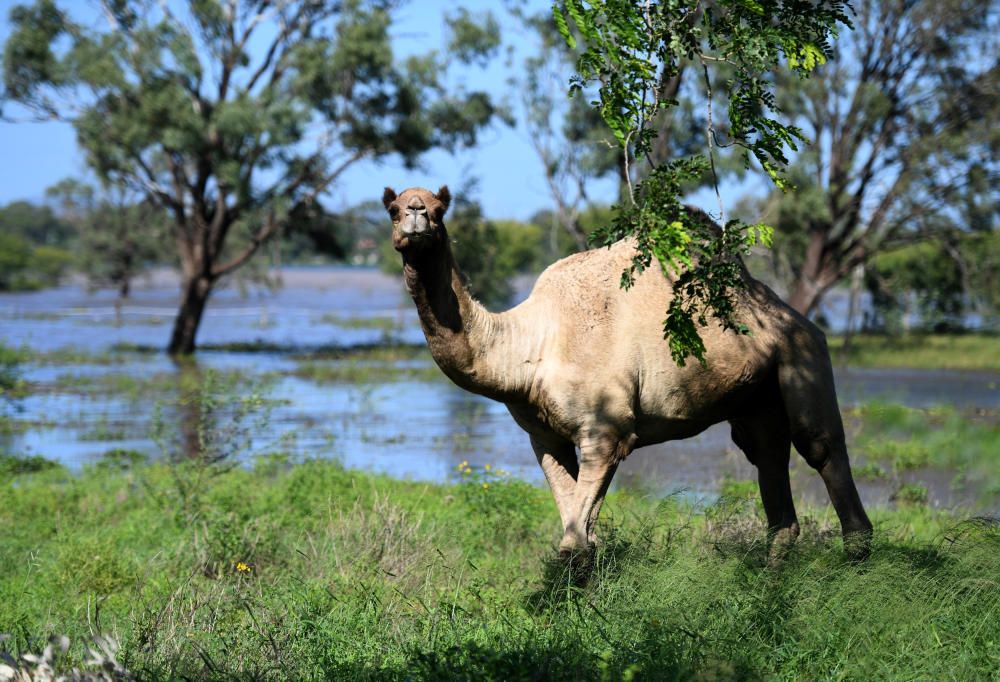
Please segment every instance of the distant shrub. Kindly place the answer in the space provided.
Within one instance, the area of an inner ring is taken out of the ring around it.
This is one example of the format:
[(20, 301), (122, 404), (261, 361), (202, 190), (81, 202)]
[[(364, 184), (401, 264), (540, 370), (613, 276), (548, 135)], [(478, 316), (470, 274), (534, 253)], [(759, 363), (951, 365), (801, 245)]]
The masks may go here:
[(64, 249), (48, 246), (34, 246), (26, 240), (15, 235), (0, 233), (0, 290), (12, 291), (33, 290), (55, 285), (69, 268), (73, 260), (72, 254)]
[(6, 478), (24, 474), (35, 473), (60, 467), (58, 463), (37, 455), (31, 456), (19, 455), (15, 455), (4, 453), (0, 453), (0, 478)]
[(115, 448), (102, 454), (96, 464), (97, 469), (103, 469), (124, 471), (135, 468), (138, 465), (147, 461), (148, 457), (143, 453), (135, 450), (120, 448)]
[(895, 491), (890, 498), (898, 504), (907, 505), (923, 505), (927, 503), (928, 497), (928, 489), (923, 485), (911, 483), (904, 483)]
[(21, 350), (10, 347), (0, 343), (0, 396), (4, 396), (17, 388), (20, 384), (20, 366), (25, 358), (25, 353)]

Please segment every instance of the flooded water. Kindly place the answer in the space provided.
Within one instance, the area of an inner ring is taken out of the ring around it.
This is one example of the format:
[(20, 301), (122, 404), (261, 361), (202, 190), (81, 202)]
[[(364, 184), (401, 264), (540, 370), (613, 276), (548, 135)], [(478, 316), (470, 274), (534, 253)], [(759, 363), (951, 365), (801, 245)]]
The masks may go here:
[[(75, 285), (33, 293), (0, 295), (0, 342), (53, 354), (23, 368), (30, 389), (24, 398), (2, 405), (18, 426), (0, 439), (0, 450), (55, 459), (76, 470), (116, 448), (140, 451), (154, 457), (175, 452), (179, 442), (196, 431), (198, 414), (187, 414), (181, 380), (184, 371), (243, 377), (236, 393), (257, 387), (268, 406), (228, 427), (242, 459), (278, 451), (297, 457), (333, 458), (350, 467), (415, 479), (441, 481), (455, 478), (458, 462), (499, 467), (539, 485), (543, 480), (525, 434), (515, 425), (503, 405), (462, 391), (443, 378), (424, 353), (389, 359), (353, 360), (316, 350), (378, 344), (387, 341), (403, 345), (424, 343), (413, 307), (398, 278), (373, 271), (344, 268), (304, 269), (285, 270), (282, 289), (221, 290), (212, 300), (198, 340), (203, 347), (195, 367), (179, 368), (161, 353), (134, 350), (136, 346), (161, 347), (168, 337), (178, 289), (169, 273), (159, 272), (135, 288), (134, 297), (117, 312), (111, 292), (89, 293)], [(659, 494), (681, 491), (694, 496), (713, 496), (726, 478), (750, 479), (755, 472), (730, 440), (728, 425), (717, 425), (695, 438), (637, 450), (621, 467), (615, 483)], [(979, 372), (845, 369), (836, 374), (842, 407), (878, 399), (918, 407), (946, 404), (962, 409), (1000, 410), (1000, 375)], [(932, 504), (951, 506), (969, 501), (966, 494), (952, 489), (949, 472), (920, 472), (920, 481), (930, 488)], [(795, 457), (793, 486), (799, 498), (826, 499), (819, 478)], [(875, 504), (886, 503), (892, 490), (887, 482), (866, 484), (865, 498)], [(233, 344), (258, 344), (254, 352), (210, 349)], [(527, 280), (519, 287), (522, 297), (531, 285)], [(338, 379), (323, 378), (331, 370)]]

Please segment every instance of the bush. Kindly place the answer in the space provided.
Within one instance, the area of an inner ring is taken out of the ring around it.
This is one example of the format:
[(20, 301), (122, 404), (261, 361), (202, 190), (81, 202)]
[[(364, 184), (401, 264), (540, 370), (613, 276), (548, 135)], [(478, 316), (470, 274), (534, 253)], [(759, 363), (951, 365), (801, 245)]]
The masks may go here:
[(48, 246), (33, 247), (28, 241), (15, 235), (0, 233), (0, 290), (15, 291), (39, 289), (57, 284), (68, 269), (73, 259), (72, 255), (64, 249)]

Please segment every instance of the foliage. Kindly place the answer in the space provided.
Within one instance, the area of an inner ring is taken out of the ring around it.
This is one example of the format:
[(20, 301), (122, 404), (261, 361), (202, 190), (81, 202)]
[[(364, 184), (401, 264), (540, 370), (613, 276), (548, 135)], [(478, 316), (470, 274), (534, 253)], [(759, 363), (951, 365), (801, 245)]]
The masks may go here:
[(65, 248), (71, 245), (73, 234), (72, 226), (60, 218), (50, 207), (25, 201), (13, 201), (0, 209), (0, 226), (4, 235), (17, 237), (33, 245)]
[(33, 290), (56, 284), (69, 268), (73, 258), (68, 250), (71, 228), (57, 218), (49, 208), (37, 206), (27, 202), (17, 201), (0, 208), (0, 290)]
[[(959, 263), (949, 255), (941, 243), (926, 242), (879, 253), (865, 271), (867, 287), (872, 294), (874, 313), (878, 317), (869, 324), (875, 329), (898, 333), (909, 325), (908, 321), (901, 322), (898, 318), (911, 312), (919, 314), (921, 327), (927, 330), (940, 331), (959, 329), (963, 326), (964, 294)], [(912, 296), (916, 298), (916, 310), (910, 311), (909, 300)]]
[[(539, 255), (539, 268), (578, 251), (581, 246), (571, 231), (567, 230), (558, 210), (543, 209), (532, 215), (528, 222), (539, 231), (539, 243), (541, 251)], [(574, 207), (574, 219), (586, 244), (587, 235), (610, 223), (613, 217), (613, 212), (610, 206), (598, 204), (589, 204), (581, 208)]]
[(6, 397), (7, 394), (18, 387), (20, 383), (20, 371), (19, 366), (27, 360), (27, 354), (24, 350), (15, 349), (0, 342), (0, 396)]
[(866, 284), (872, 296), (875, 318), (869, 325), (876, 330), (894, 333), (909, 329), (910, 321), (901, 318), (913, 313), (918, 314), (920, 329), (943, 332), (961, 330), (966, 326), (965, 315), (975, 312), (996, 315), (1000, 310), (1000, 280), (996, 253), (1000, 245), (1000, 229), (980, 232), (953, 231), (918, 243), (880, 252), (870, 262), (865, 271)]
[[(694, 155), (707, 148), (707, 133), (702, 118), (707, 101), (705, 89), (693, 62), (681, 60), (673, 72), (661, 71), (657, 90), (654, 94), (658, 106), (647, 126), (656, 132), (655, 141), (647, 153), (637, 157), (634, 148), (621, 148), (597, 109), (588, 103), (600, 97), (599, 88), (585, 85), (577, 97), (565, 98), (565, 82), (585, 49), (576, 31), (573, 46), (562, 40), (552, 11), (531, 14), (515, 3), (511, 10), (513, 18), (523, 24), (537, 43), (537, 51), (525, 58), (522, 69), (510, 80), (522, 103), (523, 117), (529, 139), (539, 159), (554, 206), (552, 216), (578, 250), (586, 249), (589, 234), (597, 226), (588, 226), (586, 215), (590, 209), (590, 194), (596, 181), (616, 182), (620, 202), (627, 202), (631, 191), (629, 185), (644, 180), (654, 168), (670, 161)], [(717, 148), (714, 171), (720, 176), (744, 173), (743, 165), (734, 155)], [(713, 128), (720, 137), (728, 135), (729, 125), (721, 99), (716, 94), (713, 98)], [(712, 91), (723, 92), (730, 74), (727, 66), (721, 63), (710, 75)], [(687, 192), (716, 180), (708, 171), (683, 184)]]
[[(444, 82), (451, 62), (433, 51), (394, 61), (390, 29), (396, 4), (373, 0), (239, 3), (205, 0), (183, 7), (143, 0), (108, 3), (103, 7), (107, 27), (101, 31), (93, 21), (78, 22), (52, 0), (39, 0), (10, 10), (11, 31), (3, 50), (4, 97), (44, 118), (57, 117), (72, 121), (89, 164), (102, 181), (138, 192), (167, 212), (185, 281), (182, 301), (168, 350), (175, 354), (192, 352), (204, 307), (217, 281), (249, 261), (265, 242), (320, 215), (314, 206), (355, 162), (398, 154), (411, 165), (428, 149), (473, 145), (480, 129), (502, 114), (485, 91), (468, 91)], [(474, 29), (473, 17), (461, 15), (451, 21), (451, 46), (463, 61), (495, 52), (496, 44)]]
[[(664, 273), (675, 273), (674, 292), (663, 327), (674, 361), (682, 367), (689, 354), (704, 365), (706, 349), (696, 327), (708, 325), (709, 314), (718, 319), (726, 330), (746, 333), (746, 326), (735, 317), (734, 292), (742, 286), (743, 268), (738, 256), (747, 254), (757, 243), (770, 244), (772, 231), (767, 225), (742, 226), (731, 220), (721, 231), (707, 215), (681, 205), (679, 182), (697, 175), (703, 166), (693, 159), (671, 163), (656, 169), (638, 189), (643, 195), (643, 202), (632, 209), (619, 210), (610, 226), (593, 232), (594, 241), (608, 245), (631, 235), (636, 241), (636, 253), (629, 268), (621, 276), (621, 286), (628, 290), (634, 283), (635, 275), (644, 271), (656, 259)], [(666, 222), (663, 216), (677, 216), (675, 220)]]
[[(787, 186), (781, 172), (788, 159), (785, 153), (805, 138), (799, 128), (779, 120), (772, 75), (785, 67), (804, 77), (833, 52), (828, 40), (847, 19), (845, 2), (806, 4), (791, 2), (642, 3), (637, 0), (568, 0), (553, 6), (556, 25), (572, 49), (580, 38), (583, 47), (569, 91), (578, 94), (592, 81), (599, 85), (599, 98), (593, 103), (620, 146), (627, 167), (630, 156), (643, 159), (651, 153), (659, 131), (653, 124), (661, 110), (678, 106), (677, 100), (659, 97), (664, 85), (679, 74), (682, 61), (693, 62), (702, 75), (706, 94), (705, 122), (707, 153), (655, 165), (646, 180), (629, 193), (629, 201), (621, 205), (613, 227), (601, 236), (605, 242), (632, 234), (639, 242), (640, 252), (621, 282), (625, 285), (655, 258), (668, 275), (678, 275), (682, 266), (690, 268), (698, 257), (701, 270), (682, 285), (683, 298), (670, 309), (664, 327), (674, 357), (679, 363), (688, 355), (705, 362), (697, 327), (715, 316), (726, 328), (740, 330), (740, 323), (732, 317), (733, 299), (742, 284), (739, 267), (730, 263), (742, 249), (758, 240), (757, 227), (744, 237), (745, 226), (737, 221), (726, 221), (720, 196), (720, 217), (725, 227), (715, 236), (706, 236), (700, 216), (692, 216), (680, 203), (681, 186), (709, 170), (715, 178), (716, 146), (733, 145), (740, 148), (745, 167), (754, 159), (781, 190)], [(711, 72), (721, 65), (732, 71), (727, 85), (729, 141), (720, 141), (713, 121)], [(691, 286), (710, 273), (712, 282)]]
[(37, 455), (23, 456), (25, 455), (13, 455), (6, 453), (0, 452), (0, 475), (7, 479), (12, 479), (17, 476), (55, 469), (63, 469), (58, 464)]
[[(586, 586), (554, 562), (557, 518), (547, 491), (497, 482), (491, 488), (413, 483), (344, 470), (332, 462), (308, 461), (290, 466), (270, 457), (251, 469), (232, 469), (209, 479), (203, 491), (209, 513), (194, 525), (163, 511), (174, 484), (168, 467), (156, 464), (124, 472), (90, 468), (77, 477), (42, 471), (0, 488), (0, 522), (7, 531), (0, 549), (0, 631), (13, 635), (3, 646), (13, 654), (39, 649), (50, 631), (71, 636), (67, 666), (81, 660), (92, 630), (118, 633), (118, 660), (139, 679), (665, 679), (989, 678), (997, 668), (1000, 536), (995, 522), (959, 518), (917, 506), (873, 514), (878, 530), (873, 556), (861, 567), (844, 562), (828, 511), (808, 510), (803, 516), (803, 538), (781, 568), (767, 568), (763, 525), (755, 508), (735, 500), (701, 511), (668, 499), (660, 502), (615, 492), (608, 497), (601, 529), (605, 540)], [(530, 508), (520, 533), (508, 533), (504, 518)]]
[(58, 247), (42, 246), (33, 246), (18, 236), (0, 233), (0, 291), (18, 291), (39, 289), (58, 284), (64, 274), (69, 268), (73, 259), (71, 253)]

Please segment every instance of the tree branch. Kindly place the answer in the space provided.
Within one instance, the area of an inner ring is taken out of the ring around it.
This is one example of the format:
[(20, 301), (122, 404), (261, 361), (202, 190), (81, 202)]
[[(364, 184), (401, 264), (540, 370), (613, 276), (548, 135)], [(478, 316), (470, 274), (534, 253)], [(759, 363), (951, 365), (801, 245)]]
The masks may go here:
[(278, 230), (278, 222), (272, 210), (264, 224), (251, 238), (250, 244), (240, 253), (226, 263), (213, 266), (211, 270), (211, 277), (218, 278), (238, 268), (250, 259), (264, 242), (271, 238)]

